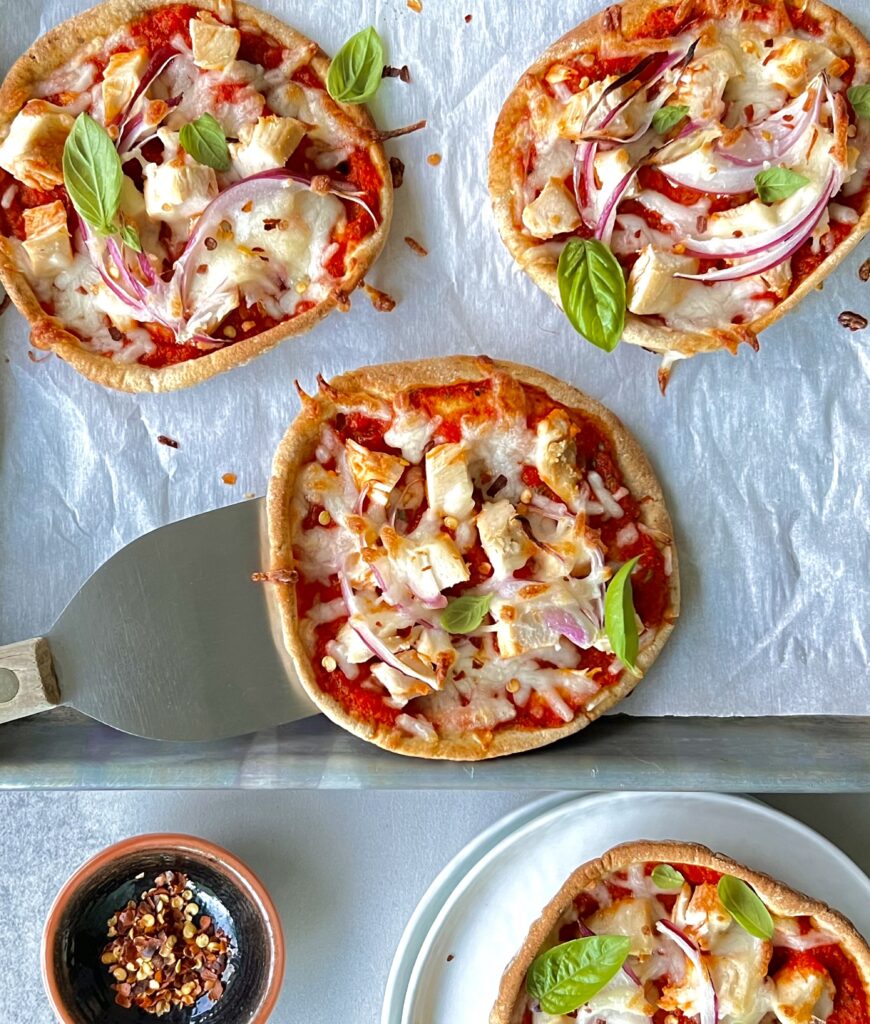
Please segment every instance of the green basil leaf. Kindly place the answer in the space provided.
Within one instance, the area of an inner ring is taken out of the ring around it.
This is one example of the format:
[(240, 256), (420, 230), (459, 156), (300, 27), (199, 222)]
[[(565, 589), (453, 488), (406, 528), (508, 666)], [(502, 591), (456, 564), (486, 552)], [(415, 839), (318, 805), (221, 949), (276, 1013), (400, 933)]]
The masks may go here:
[(528, 993), (539, 1002), (542, 1009), (548, 1014), (559, 1015), (569, 1014), (587, 1002), (609, 982), (621, 968), (630, 950), (630, 939), (625, 936), (596, 935), (573, 940), (553, 947), (536, 958), (528, 971), (526, 985)]
[(667, 105), (656, 111), (652, 119), (652, 128), (658, 133), (663, 135), (666, 134), (684, 119), (689, 114), (689, 107), (686, 105)]
[(113, 224), (119, 208), (122, 179), (121, 162), (114, 144), (105, 129), (86, 113), (79, 113), (64, 146), (62, 165), (65, 187), (77, 212), (97, 232), (107, 234), (115, 232)]
[(372, 26), (352, 36), (341, 48), (330, 64), (326, 82), (328, 94), (338, 102), (355, 104), (367, 102), (375, 95), (381, 83), (384, 64), (384, 50), (380, 37)]
[(773, 167), (758, 173), (755, 177), (756, 191), (763, 203), (768, 204), (788, 198), (798, 190), (809, 182), (808, 177), (784, 167)]
[(861, 84), (850, 87), (847, 91), (847, 96), (851, 105), (858, 116), (862, 118), (870, 118), (870, 84)]
[(492, 601), (492, 594), (480, 596), (467, 595), (451, 600), (440, 616), (440, 624), (446, 631), (456, 634), (465, 634), (473, 632), (481, 623), (489, 608)]
[(770, 940), (774, 932), (774, 925), (771, 915), (758, 895), (746, 882), (731, 875), (722, 875), (717, 888), (720, 901), (731, 916), (746, 932), (759, 939)]
[(129, 247), (137, 252), (142, 252), (141, 240), (138, 231), (134, 225), (122, 221), (119, 231), (122, 241)]
[(623, 664), (632, 672), (636, 672), (636, 661), (638, 650), (638, 635), (630, 576), (639, 559), (639, 555), (625, 563), (612, 578), (607, 588), (605, 599), (605, 630), (612, 650)]
[(621, 267), (608, 247), (598, 240), (572, 239), (564, 246), (559, 260), (557, 274), (560, 297), (564, 311), (575, 330), (596, 346), (608, 352), (613, 351), (619, 342), (623, 331), (626, 305), (626, 285)]
[(667, 864), (659, 864), (652, 871), (651, 876), (653, 883), (660, 889), (668, 891), (675, 891), (680, 889), (686, 880), (680, 871)]
[(219, 171), (226, 171), (230, 165), (230, 157), (226, 137), (220, 124), (210, 113), (205, 113), (192, 122), (184, 125), (179, 132), (179, 141), (183, 149), (197, 162)]

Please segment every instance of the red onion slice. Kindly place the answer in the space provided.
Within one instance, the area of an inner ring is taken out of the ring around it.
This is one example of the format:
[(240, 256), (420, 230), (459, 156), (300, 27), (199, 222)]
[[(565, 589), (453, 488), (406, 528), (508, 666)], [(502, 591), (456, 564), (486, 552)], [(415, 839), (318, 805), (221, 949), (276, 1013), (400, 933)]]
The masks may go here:
[(696, 943), (671, 922), (667, 920), (661, 920), (656, 923), (657, 930), (676, 944), (695, 968), (703, 983), (704, 1003), (699, 1014), (700, 1024), (718, 1024), (718, 996), (707, 968), (703, 961), (701, 952)]
[(350, 626), (369, 650), (380, 660), (392, 668), (407, 676), (431, 686), (434, 680), (434, 676), (431, 672), (428, 676), (402, 661), (388, 648), (364, 622), (354, 622), (352, 617), (358, 614), (358, 606), (350, 584), (344, 572), (339, 572), (338, 576), (343, 600), (348, 611)]
[(542, 617), (544, 622), (548, 627), (569, 640), (579, 648), (586, 649), (590, 644), (589, 635), (579, 619), (566, 610), (555, 608), (544, 612)]

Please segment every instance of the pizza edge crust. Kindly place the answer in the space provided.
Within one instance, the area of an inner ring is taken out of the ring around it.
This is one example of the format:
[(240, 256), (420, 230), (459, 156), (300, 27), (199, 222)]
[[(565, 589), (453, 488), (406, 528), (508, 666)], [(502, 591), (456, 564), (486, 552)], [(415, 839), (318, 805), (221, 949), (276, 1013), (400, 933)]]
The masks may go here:
[(698, 865), (736, 876), (753, 886), (771, 911), (781, 916), (810, 916), (834, 936), (855, 962), (867, 993), (870, 998), (870, 948), (853, 924), (841, 913), (822, 902), (798, 891), (764, 873), (748, 868), (724, 854), (714, 852), (701, 844), (672, 841), (640, 840), (615, 846), (599, 858), (586, 862), (573, 872), (531, 927), (520, 949), (508, 965), (502, 977), (497, 998), (489, 1019), (491, 1024), (516, 1024), (526, 973), (560, 917), (579, 893), (608, 874), (639, 862), (661, 861)]
[[(647, 52), (649, 48), (625, 36), (607, 8), (568, 32), (553, 44), (525, 71), (505, 102), (497, 119), (490, 153), (488, 186), (495, 220), (502, 241), (521, 268), (561, 310), (555, 267), (541, 266), (524, 258), (542, 245), (537, 239), (534, 243), (515, 226), (513, 215), (514, 199), (511, 166), (514, 159), (513, 136), (526, 108), (526, 80), (541, 75), (551, 64), (583, 52), (617, 46), (621, 52)], [(676, 353), (685, 357), (729, 347), (714, 331), (686, 331), (667, 328), (627, 311), (623, 340), (660, 353)], [(869, 192), (861, 216), (848, 235), (795, 290), (766, 314), (741, 328), (753, 336), (770, 326), (797, 306), (808, 293), (819, 288), (824, 280), (857, 245), (870, 229), (870, 196)], [(863, 67), (870, 78), (870, 42), (845, 15), (819, 0), (806, 0), (805, 11), (830, 26), (824, 39), (839, 34), (849, 43), (855, 54), (856, 67)], [(661, 0), (625, 0), (618, 8), (641, 24), (648, 13), (667, 5)], [(707, 17), (717, 16), (717, 0), (692, 0), (692, 9), (705, 12)]]
[[(32, 345), (53, 352), (89, 379), (105, 386), (128, 392), (162, 392), (188, 387), (253, 359), (287, 338), (307, 332), (336, 306), (339, 292), (349, 296), (378, 256), (388, 235), (393, 209), (392, 176), (383, 147), (374, 136), (376, 127), (364, 105), (341, 105), (326, 96), (333, 121), (351, 138), (355, 146), (365, 149), (383, 179), (379, 194), (381, 220), (373, 233), (351, 251), (350, 268), (334, 286), (329, 295), (310, 310), (251, 337), (197, 358), (155, 369), (137, 363), (125, 364), (84, 349), (78, 339), (57, 319), (44, 312), (25, 275), (17, 268), (8, 238), (0, 234), (0, 278), (14, 303), (30, 324)], [(43, 35), (12, 65), (0, 89), (0, 137), (4, 137), (14, 116), (33, 95), (32, 87), (77, 54), (151, 10), (166, 6), (172, 0), (107, 0), (62, 22)], [(285, 48), (314, 50), (310, 64), (323, 80), (331, 62), (319, 45), (278, 19), (241, 1), (231, 4), (234, 17), (277, 39)], [(189, 0), (194, 7), (227, 17), (226, 0)]]
[[(304, 687), (314, 702), (330, 719), (356, 735), (393, 752), (432, 759), (482, 760), (540, 747), (578, 732), (628, 695), (641, 680), (662, 649), (679, 614), (680, 594), (678, 564), (672, 525), (658, 481), (641, 447), (612, 412), (574, 387), (539, 370), (506, 361), (494, 361), (486, 357), (456, 356), (364, 367), (332, 379), (330, 386), (349, 394), (363, 390), (387, 399), (411, 387), (447, 385), (462, 380), (486, 379), (494, 370), (505, 371), (519, 380), (542, 388), (556, 400), (593, 416), (603, 425), (614, 447), (625, 484), (633, 493), (653, 498), (641, 507), (641, 523), (668, 536), (673, 557), (667, 618), (650, 645), (638, 656), (639, 678), (627, 673), (590, 713), (578, 713), (574, 720), (562, 727), (550, 729), (499, 729), (486, 750), (471, 736), (440, 739), (433, 744), (390, 726), (363, 721), (345, 710), (341, 703), (319, 689), (313, 664), (299, 634), (294, 585), (274, 584), (286, 643)], [(310, 459), (318, 438), (322, 420), (316, 399), (308, 402), (286, 433), (275, 454), (267, 499), (272, 570), (293, 568), (293, 527), (288, 510), (297, 472)]]

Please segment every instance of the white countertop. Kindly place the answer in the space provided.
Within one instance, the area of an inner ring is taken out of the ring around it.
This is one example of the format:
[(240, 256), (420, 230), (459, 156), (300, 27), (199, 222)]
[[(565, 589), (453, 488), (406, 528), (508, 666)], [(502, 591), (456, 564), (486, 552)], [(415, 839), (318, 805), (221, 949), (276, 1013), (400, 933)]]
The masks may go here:
[[(53, 1024), (39, 974), (39, 943), (44, 916), (59, 886), (80, 863), (107, 845), (129, 835), (154, 831), (183, 831), (207, 837), (237, 853), (258, 873), (274, 898), (283, 919), (288, 951), (284, 991), (272, 1024), (377, 1024), (387, 972), (405, 923), (430, 882), (449, 859), (484, 827), (534, 797), (500, 792), (404, 792), (370, 791), (198, 792), (177, 791), (160, 793), (0, 793), (0, 1024)], [(870, 873), (870, 795), (768, 797), (768, 802), (818, 828)]]

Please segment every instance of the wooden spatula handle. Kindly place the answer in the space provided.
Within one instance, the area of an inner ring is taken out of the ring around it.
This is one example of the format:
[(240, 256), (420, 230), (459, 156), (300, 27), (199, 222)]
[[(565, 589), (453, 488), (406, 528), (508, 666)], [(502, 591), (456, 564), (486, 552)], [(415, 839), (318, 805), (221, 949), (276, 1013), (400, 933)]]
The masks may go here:
[(48, 642), (43, 637), (0, 647), (0, 724), (47, 710), (58, 704), (60, 699), (59, 688), (55, 676)]

